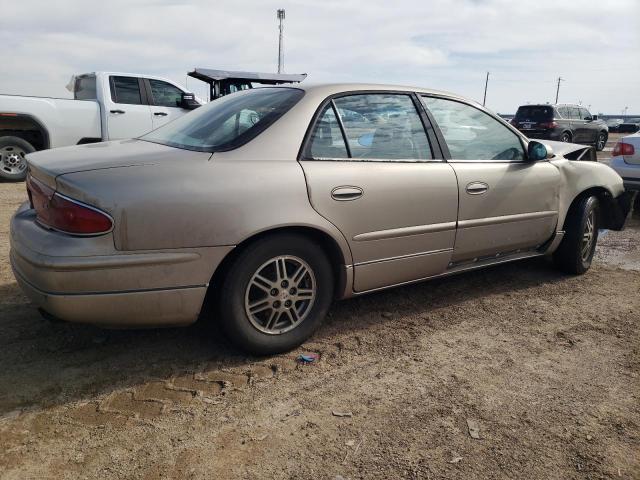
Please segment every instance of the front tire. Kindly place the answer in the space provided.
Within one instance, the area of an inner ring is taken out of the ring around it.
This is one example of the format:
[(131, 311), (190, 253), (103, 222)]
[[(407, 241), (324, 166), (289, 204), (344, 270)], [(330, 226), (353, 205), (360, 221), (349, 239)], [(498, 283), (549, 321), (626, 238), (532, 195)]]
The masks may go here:
[(21, 181), (26, 178), (27, 170), (27, 163), (25, 157), (28, 153), (36, 152), (32, 144), (21, 138), (13, 136), (0, 137), (0, 178), (12, 181)]
[(554, 262), (559, 269), (567, 273), (578, 275), (584, 274), (590, 268), (595, 251), (598, 235), (598, 216), (599, 202), (595, 196), (585, 196), (570, 208), (565, 224), (565, 235), (559, 247), (553, 255)]
[(218, 309), (222, 328), (232, 342), (241, 349), (253, 354), (266, 355), (288, 351), (298, 346), (313, 334), (322, 322), (332, 302), (334, 289), (333, 271), (321, 246), (303, 236), (295, 234), (276, 234), (259, 240), (242, 251), (233, 263), (221, 284)]

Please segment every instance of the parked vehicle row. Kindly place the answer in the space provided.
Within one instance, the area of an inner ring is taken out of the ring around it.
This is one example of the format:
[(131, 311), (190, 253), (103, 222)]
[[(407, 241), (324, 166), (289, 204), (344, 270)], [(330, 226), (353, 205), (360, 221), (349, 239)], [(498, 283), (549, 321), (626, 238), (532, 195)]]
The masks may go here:
[[(129, 73), (95, 72), (74, 76), (69, 86), (75, 98), (69, 99), (7, 95), (0, 95), (0, 179), (23, 180), (26, 175), (26, 155), (35, 151), (58, 147), (137, 137), (180, 117), (204, 103), (182, 86), (165, 78)], [(253, 72), (234, 72), (206, 69), (195, 69), (188, 75), (209, 84), (211, 98), (215, 99), (235, 91), (252, 88), (254, 84), (276, 84), (302, 81), (307, 75), (281, 74), (265, 74)]]
[(577, 275), (586, 272), (592, 260), (600, 228), (622, 229), (630, 206), (630, 196), (624, 193), (622, 179), (603, 163), (578, 161), (590, 158), (593, 148), (567, 143), (533, 141), (480, 105), (455, 95), (423, 89), (378, 85), (323, 85), (304, 87), (267, 87), (234, 93), (198, 109), (137, 139), (61, 148), (29, 155), (28, 199), (11, 221), (11, 261), (17, 281), (33, 302), (50, 315), (70, 321), (116, 326), (186, 325), (200, 318), (217, 320), (237, 346), (258, 354), (284, 351), (299, 345), (318, 328), (333, 300), (500, 263), (551, 254), (560, 269)]
[(640, 131), (640, 118), (633, 118), (626, 120), (619, 125), (617, 129), (618, 133), (634, 133)]
[(543, 104), (536, 105), (524, 105), (519, 107), (511, 123), (529, 138), (553, 140), (591, 145), (595, 146), (598, 151), (603, 150), (606, 145), (609, 131), (606, 123), (599, 119), (597, 115), (593, 115), (585, 108), (579, 105), (559, 104), (555, 105)]

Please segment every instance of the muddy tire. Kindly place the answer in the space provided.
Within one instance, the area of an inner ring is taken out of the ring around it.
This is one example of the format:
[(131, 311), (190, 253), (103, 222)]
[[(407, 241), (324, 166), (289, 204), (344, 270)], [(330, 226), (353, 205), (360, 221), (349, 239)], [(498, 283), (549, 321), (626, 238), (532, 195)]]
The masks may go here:
[(566, 273), (577, 275), (583, 274), (590, 268), (595, 251), (598, 235), (598, 212), (599, 206), (598, 199), (593, 196), (585, 196), (572, 205), (565, 221), (565, 235), (559, 247), (553, 255), (554, 262), (558, 268)]
[(13, 136), (0, 137), (0, 179), (12, 181), (21, 181), (26, 178), (27, 170), (27, 164), (25, 156), (30, 153), (35, 152), (35, 148), (28, 142), (21, 138)]
[(332, 302), (334, 289), (333, 271), (321, 246), (301, 235), (285, 233), (266, 237), (249, 246), (239, 254), (222, 281), (219, 299), (218, 312), (220, 325), (230, 340), (239, 348), (252, 354), (265, 355), (288, 351), (298, 346), (313, 334), (322, 322)]

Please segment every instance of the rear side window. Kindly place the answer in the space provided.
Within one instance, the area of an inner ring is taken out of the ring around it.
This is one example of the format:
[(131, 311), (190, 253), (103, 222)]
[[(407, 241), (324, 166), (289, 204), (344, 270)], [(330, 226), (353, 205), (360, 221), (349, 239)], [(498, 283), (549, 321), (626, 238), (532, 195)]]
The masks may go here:
[(178, 88), (164, 81), (149, 79), (152, 95), (154, 105), (168, 107), (178, 107), (180, 104), (183, 92)]
[(320, 115), (310, 138), (309, 149), (310, 157), (316, 159), (345, 159), (349, 157), (336, 115), (330, 102), (324, 109)]
[(89, 75), (75, 78), (74, 91), (74, 99), (79, 100), (93, 100), (97, 99), (96, 84), (96, 77), (93, 75)]
[(423, 97), (423, 101), (436, 120), (449, 149), (452, 160), (502, 160), (519, 161), (524, 159), (524, 152), (523, 147), (518, 136), (507, 127), (503, 122), (499, 121), (482, 111), (469, 105), (452, 100), (430, 97)]
[[(335, 98), (325, 109), (314, 127), (312, 139), (308, 144), (304, 157), (311, 158), (324, 158), (324, 153), (336, 155), (328, 158), (345, 158), (345, 149), (349, 158), (368, 160), (389, 160), (414, 161), (432, 159), (432, 151), (422, 121), (410, 95), (409, 94), (359, 94)], [(342, 123), (346, 137), (340, 141), (338, 135), (342, 136), (336, 113)]]
[(530, 121), (535, 122), (551, 120), (553, 117), (553, 108), (550, 106), (537, 106), (529, 105), (527, 106), (520, 106), (517, 111), (516, 115), (516, 119), (519, 120)]
[(566, 119), (570, 118), (569, 115), (567, 107), (558, 107), (558, 109), (557, 109), (559, 114), (562, 118)]
[(111, 95), (112, 99), (115, 103), (128, 104), (143, 104), (138, 78), (132, 77), (112, 76), (111, 79)]
[(304, 95), (303, 91), (295, 88), (275, 87), (258, 88), (232, 94), (213, 101), (141, 137), (142, 140), (190, 150), (211, 152), (231, 150), (247, 143), (266, 129), (296, 104)]

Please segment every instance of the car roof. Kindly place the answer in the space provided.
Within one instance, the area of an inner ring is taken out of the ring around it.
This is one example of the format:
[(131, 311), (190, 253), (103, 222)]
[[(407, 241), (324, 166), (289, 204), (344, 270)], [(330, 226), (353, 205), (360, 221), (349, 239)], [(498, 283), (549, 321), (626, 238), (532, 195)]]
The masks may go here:
[[(291, 88), (297, 88), (306, 91), (328, 96), (336, 94), (357, 91), (388, 91), (411, 92), (440, 95), (467, 101), (472, 101), (462, 96), (450, 92), (413, 86), (386, 84), (362, 83), (305, 83), (292, 85)], [(266, 88), (278, 88), (276, 87), (263, 87)]]

